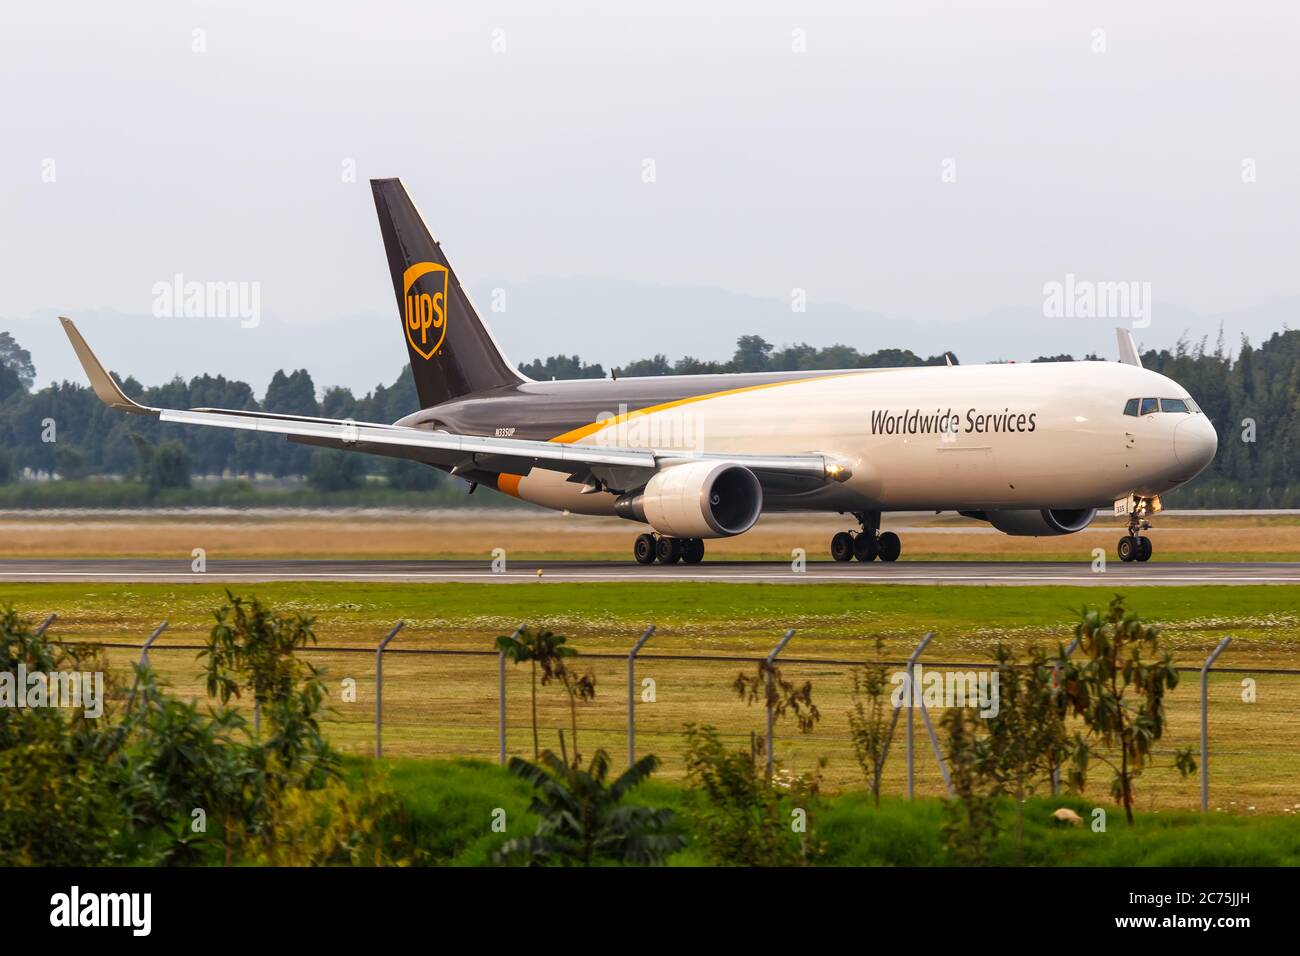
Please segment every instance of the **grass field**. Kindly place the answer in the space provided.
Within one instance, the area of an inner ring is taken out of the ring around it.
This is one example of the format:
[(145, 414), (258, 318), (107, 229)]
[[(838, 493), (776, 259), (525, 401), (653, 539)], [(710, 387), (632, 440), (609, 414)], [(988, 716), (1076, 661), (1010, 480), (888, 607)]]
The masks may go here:
[[(1021, 863), (1040, 866), (1300, 866), (1300, 820), (1290, 815), (1249, 817), (1224, 813), (1210, 817), (1174, 811), (1140, 813), (1131, 832), (1125, 826), (1122, 811), (1108, 811), (1105, 832), (1062, 826), (1051, 819), (1052, 810), (1065, 805), (1091, 823), (1094, 804), (1074, 796), (1029, 800), (1024, 808), (1025, 827)], [(388, 763), (387, 773), (407, 818), (406, 844), (422, 850), (420, 862), (455, 865), (481, 865), (492, 861), (492, 852), (509, 838), (533, 833), (537, 819), (528, 811), (531, 788), (501, 769), (480, 762), (402, 760)], [(828, 798), (813, 810), (815, 836), (825, 849), (819, 863), (837, 866), (934, 866), (952, 863), (941, 839), (942, 806), (938, 800), (885, 798), (877, 809), (863, 793), (849, 793)], [(680, 787), (653, 778), (628, 799), (632, 802), (671, 808), (683, 815), (692, 796)], [(997, 807), (1001, 831), (988, 860), (995, 866), (1016, 862), (1011, 805), (1005, 800)], [(670, 865), (700, 865), (709, 861), (694, 842), (670, 858)], [(490, 824), (497, 809), (505, 811), (506, 832), (493, 833)]]
[[(513, 560), (572, 558), (628, 560), (637, 527), (622, 519), (559, 515), (534, 509), (300, 512), (230, 511), (0, 513), (0, 558), (75, 557), (174, 557), (188, 561), (194, 547), (204, 547), (209, 559), (263, 557), (489, 559), (493, 548), (504, 548)], [(887, 516), (883, 527), (897, 531), (903, 539), (903, 560), (1027, 560), (1090, 561), (1095, 547), (1111, 556), (1123, 529), (1121, 521), (1104, 515), (1079, 534), (1045, 538), (1008, 537), (983, 523), (950, 515), (908, 514)], [(1157, 561), (1300, 560), (1300, 515), (1160, 515), (1152, 534)], [(802, 548), (810, 560), (827, 560), (830, 536), (854, 524), (851, 518), (835, 515), (781, 516), (765, 516), (753, 530), (736, 538), (708, 542), (709, 555), (731, 559), (790, 560), (793, 549)]]
[[(1108, 600), (1107, 592), (1069, 587), (964, 588), (730, 584), (538, 584), (513, 585), (265, 584), (243, 589), (280, 609), (316, 616), (321, 646), (311, 658), (325, 667), (335, 703), (328, 733), (345, 750), (364, 754), (374, 748), (374, 646), (399, 617), (408, 623), (385, 656), (384, 739), (386, 756), (495, 758), (497, 747), (497, 662), (494, 654), (412, 654), (413, 649), (489, 653), (494, 638), (524, 622), (568, 633), (597, 678), (597, 699), (580, 713), (580, 743), (585, 753), (600, 745), (621, 756), (626, 748), (626, 652), (648, 622), (659, 626), (637, 666), (637, 681), (654, 680), (654, 702), (637, 702), (638, 750), (662, 756), (665, 780), (681, 778), (681, 727), (687, 721), (713, 723), (740, 747), (763, 729), (763, 714), (739, 700), (729, 686), (741, 670), (753, 671), (754, 662), (706, 660), (709, 655), (765, 656), (788, 626), (798, 629), (782, 667), (786, 676), (810, 680), (823, 719), (808, 736), (778, 725), (776, 756), (790, 771), (801, 772), (827, 756), (826, 784), (833, 790), (858, 789), (863, 781), (847, 735), (850, 665), (827, 660), (866, 661), (880, 638), (886, 659), (903, 659), (926, 630), (936, 634), (923, 662), (981, 662), (1000, 639), (1019, 646), (1068, 640), (1079, 606)], [(1197, 666), (1223, 635), (1235, 638), (1218, 666), (1251, 670), (1249, 674), (1217, 672), (1210, 679), (1213, 807), (1242, 812), (1290, 812), (1300, 806), (1300, 675), (1261, 674), (1265, 668), (1300, 667), (1300, 588), (1263, 587), (1129, 588), (1131, 606), (1161, 625), (1178, 664)], [(12, 602), (34, 618), (58, 612), (52, 636), (139, 644), (161, 619), (171, 623), (151, 656), (157, 670), (183, 692), (201, 694), (194, 651), (167, 648), (201, 640), (224, 596), (220, 585), (96, 584), (0, 584), (0, 601)], [(1157, 764), (1139, 783), (1139, 805), (1145, 808), (1191, 808), (1198, 802), (1198, 785), (1173, 773), (1171, 751), (1199, 740), (1198, 675), (1187, 673), (1169, 701), (1169, 728)], [(507, 668), (508, 747), (511, 753), (531, 754), (527, 670)], [(568, 717), (560, 690), (542, 688), (539, 714), (544, 746), (554, 747)], [(939, 773), (919, 718), (916, 725), (918, 786), (921, 793), (939, 793)], [(888, 793), (903, 790), (902, 722), (884, 782)], [(1257, 701), (1242, 702), (1242, 679), (1256, 680)], [(126, 669), (139, 653), (116, 649), (113, 664)], [(356, 701), (342, 700), (345, 678), (355, 681)], [(1108, 783), (1099, 775), (1091, 786), (1100, 801)]]

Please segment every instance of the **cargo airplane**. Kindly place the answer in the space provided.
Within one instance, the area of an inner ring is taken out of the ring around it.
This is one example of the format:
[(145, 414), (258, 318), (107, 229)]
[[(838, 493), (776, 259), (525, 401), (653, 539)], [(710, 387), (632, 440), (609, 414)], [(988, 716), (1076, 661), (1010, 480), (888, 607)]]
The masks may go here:
[(1148, 561), (1153, 551), (1146, 531), (1163, 494), (1188, 482), (1214, 459), (1217, 433), (1187, 391), (1171, 379), (1143, 368), (1130, 333), (1119, 329), (1120, 360), (667, 376), (533, 382), (505, 357), (399, 179), (378, 179), (371, 185), (420, 409), (392, 424), (215, 408), (175, 409), (144, 407), (128, 397), (96, 358), (70, 319), (61, 321), (98, 397), (113, 409), (176, 423), (278, 434), (300, 443), (413, 460), (546, 508), (585, 515), (619, 516), (646, 529), (634, 539), (634, 558), (642, 564), (702, 561), (706, 539), (742, 535), (766, 512), (832, 512), (852, 516), (854, 526), (833, 535), (829, 550), (835, 561), (896, 561), (902, 548), (897, 534), (879, 531), (882, 512), (909, 510), (956, 511), (1013, 536), (1065, 535), (1083, 530), (1102, 507), (1129, 518), (1117, 552), (1123, 561)]

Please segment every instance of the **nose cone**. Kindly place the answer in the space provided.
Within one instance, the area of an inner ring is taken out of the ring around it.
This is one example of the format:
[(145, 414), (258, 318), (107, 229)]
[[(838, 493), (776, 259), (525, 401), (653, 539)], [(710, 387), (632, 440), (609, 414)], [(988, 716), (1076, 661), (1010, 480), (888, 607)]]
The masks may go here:
[(1204, 414), (1196, 414), (1177, 424), (1174, 434), (1174, 454), (1180, 464), (1191, 470), (1192, 474), (1198, 473), (1211, 463), (1217, 450), (1217, 434)]

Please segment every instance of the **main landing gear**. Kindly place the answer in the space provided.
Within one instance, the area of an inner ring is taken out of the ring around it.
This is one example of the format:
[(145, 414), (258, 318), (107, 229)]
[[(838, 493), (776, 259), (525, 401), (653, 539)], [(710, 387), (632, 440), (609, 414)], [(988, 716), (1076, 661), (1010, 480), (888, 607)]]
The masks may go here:
[(901, 542), (897, 534), (890, 532), (879, 533), (880, 512), (854, 513), (862, 526), (861, 532), (842, 531), (833, 536), (831, 543), (831, 556), (838, 562), (847, 562), (856, 559), (862, 562), (869, 562), (878, 558), (884, 562), (894, 562), (899, 558), (901, 551)]
[(657, 561), (662, 564), (676, 564), (679, 560), (689, 564), (698, 564), (703, 560), (705, 549), (703, 540), (696, 538), (674, 538), (647, 533), (638, 536), (634, 543), (634, 557), (639, 564), (648, 565)]
[(1151, 539), (1140, 535), (1141, 531), (1147, 530), (1152, 526), (1142, 515), (1135, 513), (1130, 513), (1128, 534), (1119, 540), (1117, 548), (1118, 556), (1122, 562), (1146, 562), (1151, 558), (1153, 551)]

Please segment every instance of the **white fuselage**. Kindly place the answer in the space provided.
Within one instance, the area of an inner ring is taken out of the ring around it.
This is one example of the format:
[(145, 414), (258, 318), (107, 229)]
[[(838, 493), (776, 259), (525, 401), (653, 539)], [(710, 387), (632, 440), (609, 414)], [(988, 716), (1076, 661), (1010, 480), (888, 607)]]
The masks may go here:
[[(765, 510), (941, 510), (1102, 507), (1130, 494), (1159, 495), (1191, 479), (1211, 461), (1218, 443), (1213, 428), (1201, 412), (1125, 415), (1128, 399), (1189, 399), (1187, 391), (1163, 375), (1128, 364), (1091, 361), (861, 370), (718, 393), (610, 419), (606, 426), (579, 439), (583, 443), (754, 455), (820, 453), (841, 458), (853, 471), (849, 480), (810, 496), (777, 496), (765, 503)], [(547, 506), (587, 514), (613, 514), (614, 494), (584, 494), (561, 473), (534, 470), (519, 483), (519, 497)]]

